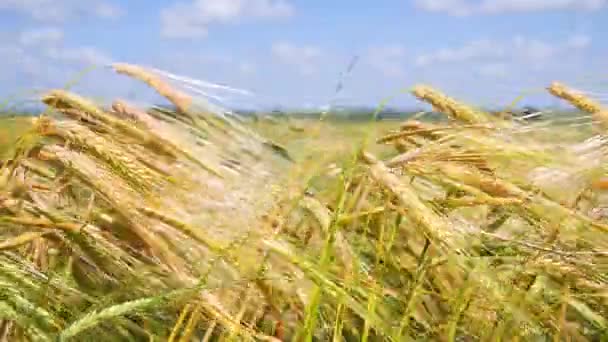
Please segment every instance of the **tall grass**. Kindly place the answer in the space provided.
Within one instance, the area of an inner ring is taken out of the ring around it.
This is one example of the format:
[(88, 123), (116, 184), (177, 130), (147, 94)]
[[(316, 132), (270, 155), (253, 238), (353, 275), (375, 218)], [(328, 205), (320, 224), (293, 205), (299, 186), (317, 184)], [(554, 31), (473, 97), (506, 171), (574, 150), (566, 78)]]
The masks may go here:
[[(0, 192), (0, 340), (163, 340), (176, 341), (211, 340), (330, 341), (473, 340), (490, 341), (507, 339), (600, 341), (607, 338), (608, 225), (602, 211), (607, 202), (602, 185), (606, 159), (604, 134), (579, 133), (571, 142), (538, 135), (539, 128), (497, 118), (452, 99), (427, 86), (413, 87), (412, 94), (450, 116), (452, 120), (443, 122), (406, 121), (400, 125), (370, 126), (300, 121), (296, 127), (274, 123), (242, 123), (209, 107), (202, 107), (187, 94), (171, 87), (160, 75), (138, 66), (114, 65), (116, 72), (142, 80), (175, 104), (176, 111), (139, 109), (119, 99), (107, 109), (68, 91), (50, 91), (41, 99), (53, 112), (36, 118), (34, 125), (14, 143), (11, 154), (2, 160)], [(364, 135), (377, 140), (375, 144), (359, 144)], [(548, 135), (568, 128), (549, 126)]]

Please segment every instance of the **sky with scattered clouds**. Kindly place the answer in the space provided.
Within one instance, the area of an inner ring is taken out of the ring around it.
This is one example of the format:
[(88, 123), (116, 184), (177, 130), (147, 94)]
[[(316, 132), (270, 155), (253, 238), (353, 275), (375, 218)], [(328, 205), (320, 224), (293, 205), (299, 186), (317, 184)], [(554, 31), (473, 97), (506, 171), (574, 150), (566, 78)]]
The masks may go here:
[[(23, 95), (34, 90), (71, 85), (88, 95), (101, 98), (119, 96), (147, 102), (153, 95), (135, 83), (112, 74), (105, 65), (116, 61), (142, 64), (192, 78), (248, 90), (254, 94), (235, 99), (239, 104), (317, 107), (331, 102), (353, 105), (374, 105), (395, 94), (394, 104), (415, 105), (415, 99), (399, 93), (417, 83), (431, 84), (456, 97), (483, 105), (509, 103), (526, 91), (526, 101), (536, 104), (555, 104), (541, 91), (550, 81), (559, 80), (601, 93), (608, 81), (608, 0), (331, 0), (183, 0), (179, 1), (135, 0), (130, 1), (102, 0), (0, 0), (0, 99)], [(342, 91), (335, 96), (336, 84), (341, 80)]]

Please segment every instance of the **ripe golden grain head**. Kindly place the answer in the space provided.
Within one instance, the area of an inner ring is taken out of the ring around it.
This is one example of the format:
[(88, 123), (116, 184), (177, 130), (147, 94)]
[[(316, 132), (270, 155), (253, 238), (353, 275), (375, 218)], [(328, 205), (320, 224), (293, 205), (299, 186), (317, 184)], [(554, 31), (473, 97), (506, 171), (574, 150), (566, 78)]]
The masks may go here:
[(122, 100), (117, 100), (112, 103), (112, 110), (117, 114), (124, 118), (130, 119), (142, 124), (147, 128), (154, 128), (158, 126), (158, 121), (143, 110), (137, 108), (126, 102)]
[(412, 94), (419, 99), (432, 105), (435, 110), (446, 114), (452, 118), (470, 123), (488, 123), (488, 118), (486, 114), (480, 111), (474, 109), (454, 99), (427, 85), (418, 85), (413, 88)]
[(151, 171), (142, 166), (137, 160), (136, 156), (129, 153), (121, 145), (93, 132), (85, 126), (74, 122), (52, 122), (47, 119), (43, 123), (39, 123), (37, 127), (39, 134), (47, 136), (55, 136), (84, 152), (100, 160), (111, 170), (130, 184), (140, 189), (145, 189), (157, 181)]
[(100, 119), (102, 121), (107, 121), (105, 113), (92, 102), (91, 101), (73, 93), (60, 89), (55, 89), (46, 93), (41, 99), (43, 103), (60, 111), (67, 111), (74, 110), (85, 113), (96, 119)]
[(574, 106), (582, 111), (592, 114), (599, 113), (602, 109), (600, 104), (586, 96), (569, 88), (563, 84), (559, 82), (553, 82), (547, 89), (551, 94), (566, 101), (570, 103)]
[(141, 81), (147, 84), (158, 92), (158, 93), (166, 98), (176, 106), (180, 112), (185, 113), (189, 110), (193, 99), (188, 95), (178, 91), (171, 86), (156, 75), (151, 72), (146, 70), (140, 66), (122, 63), (117, 63), (112, 65), (113, 68), (117, 73), (126, 75), (133, 78)]

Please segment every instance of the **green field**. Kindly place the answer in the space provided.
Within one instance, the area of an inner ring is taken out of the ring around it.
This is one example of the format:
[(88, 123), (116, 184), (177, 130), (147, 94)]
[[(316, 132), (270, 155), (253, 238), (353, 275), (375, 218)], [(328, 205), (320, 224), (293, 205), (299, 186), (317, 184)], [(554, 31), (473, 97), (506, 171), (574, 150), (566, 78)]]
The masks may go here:
[(54, 90), (41, 99), (56, 112), (38, 119), (0, 119), (0, 140), (3, 163), (0, 174), (0, 340), (91, 341), (405, 341), (601, 341), (608, 340), (608, 232), (606, 163), (608, 158), (601, 126), (589, 120), (563, 124), (568, 118), (520, 124), (478, 111), (438, 93), (413, 95), (430, 102), (451, 120), (370, 121), (315, 120), (298, 117), (237, 121), (184, 105), (183, 97), (164, 91), (179, 110), (139, 110), (122, 103), (102, 108), (74, 94)]
[(28, 118), (23, 118), (19, 117), (15, 118), (6, 118), (0, 117), (0, 159), (6, 158), (14, 146), (16, 141), (20, 135), (26, 131), (31, 125), (31, 120)]

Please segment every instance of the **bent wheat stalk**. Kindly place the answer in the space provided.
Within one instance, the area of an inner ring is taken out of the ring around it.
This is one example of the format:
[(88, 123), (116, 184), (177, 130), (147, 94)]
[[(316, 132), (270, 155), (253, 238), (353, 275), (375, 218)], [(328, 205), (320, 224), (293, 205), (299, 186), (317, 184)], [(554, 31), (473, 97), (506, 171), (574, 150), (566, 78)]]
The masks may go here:
[(413, 87), (412, 94), (419, 99), (430, 104), (438, 111), (450, 116), (451, 118), (473, 124), (488, 123), (490, 120), (487, 114), (472, 108), (452, 98), (429, 86), (423, 85)]
[(159, 77), (151, 72), (139, 66), (125, 63), (116, 63), (111, 66), (117, 73), (126, 75), (139, 80), (147, 84), (174, 104), (179, 111), (185, 114), (189, 111), (192, 103), (192, 99), (189, 95), (179, 92)]
[(593, 115), (594, 119), (600, 121), (602, 128), (608, 128), (608, 110), (604, 109), (599, 103), (581, 93), (569, 88), (564, 84), (557, 82), (553, 82), (547, 89), (551, 94), (568, 102), (578, 109), (582, 111)]

